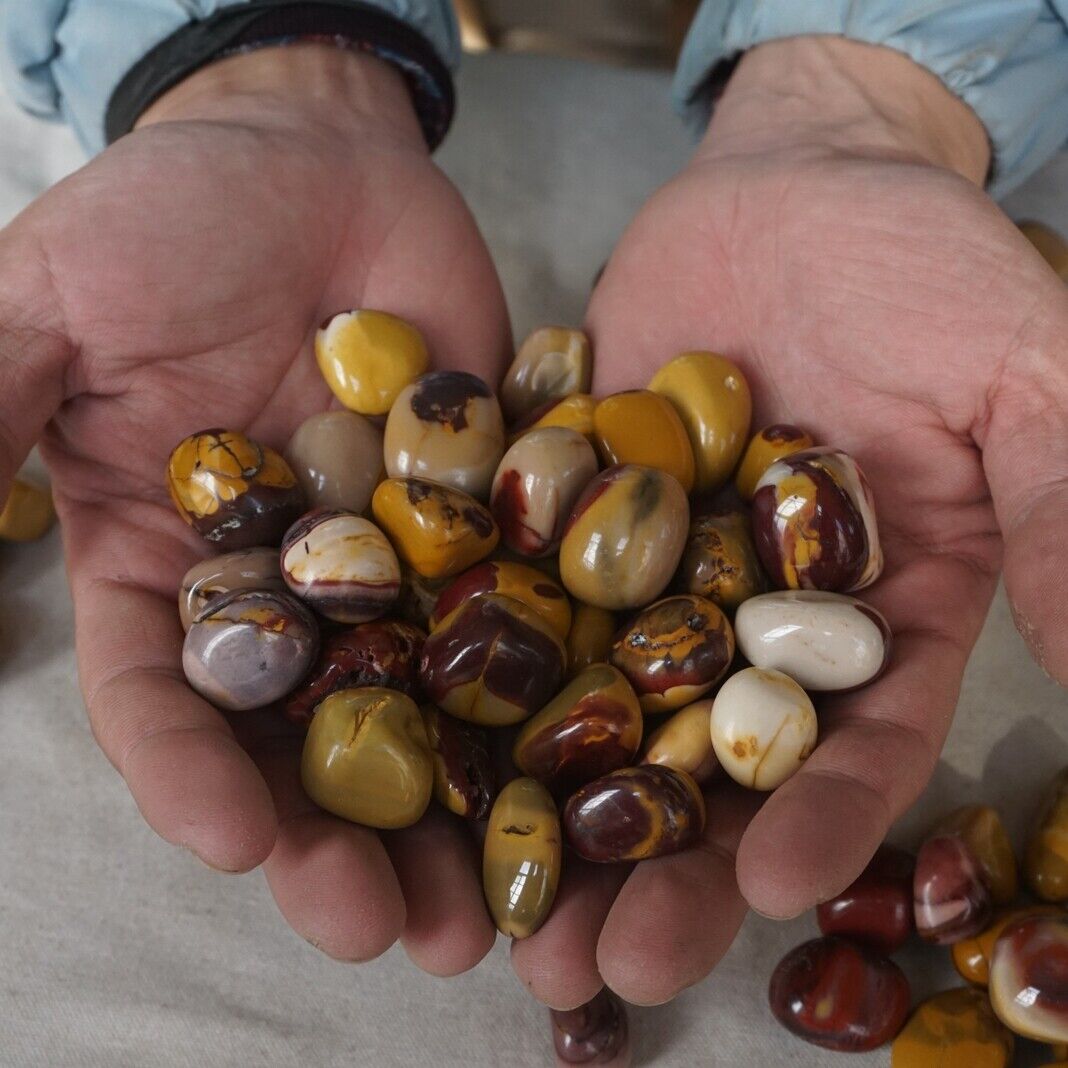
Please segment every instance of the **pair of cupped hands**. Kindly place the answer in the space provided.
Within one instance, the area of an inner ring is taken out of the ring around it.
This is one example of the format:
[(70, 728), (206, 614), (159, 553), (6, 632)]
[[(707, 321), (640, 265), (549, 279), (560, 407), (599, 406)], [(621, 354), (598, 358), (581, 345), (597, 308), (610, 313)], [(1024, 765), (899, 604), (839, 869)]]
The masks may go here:
[[(990, 159), (984, 130), (970, 110), (911, 60), (887, 50), (826, 37), (763, 44), (741, 59), (692, 162), (653, 196), (621, 237), (591, 298), (585, 325), (596, 348), (595, 392), (643, 386), (662, 363), (684, 349), (711, 348), (738, 361), (755, 392), (754, 426), (793, 421), (858, 458), (874, 490), (887, 565), (867, 597), (887, 616), (896, 637), (892, 667), (873, 687), (820, 702), (821, 742), (802, 770), (769, 798), (715, 778), (707, 790), (709, 824), (699, 848), (634, 866), (594, 866), (568, 856), (554, 911), (540, 932), (512, 946), (514, 968), (536, 997), (557, 1008), (575, 1007), (607, 984), (632, 1003), (660, 1003), (706, 975), (729, 946), (749, 906), (770, 917), (790, 917), (847, 886), (929, 779), (952, 717), (963, 670), (1002, 569), (1020, 631), (1046, 672), (1068, 683), (1068, 299), (1065, 288), (980, 187)], [(172, 444), (206, 425), (235, 427), (280, 448), (300, 422), (331, 402), (310, 350), (317, 324), (342, 308), (388, 309), (419, 325), (439, 368), (469, 370), (496, 384), (512, 353), (505, 300), (490, 256), (463, 198), (430, 160), (400, 76), (377, 60), (311, 44), (232, 57), (197, 72), (153, 105), (134, 132), (40, 198), (0, 234), (0, 484), (40, 438), (62, 523), (76, 613), (78, 662), (93, 732), (153, 829), (220, 871), (262, 868), (282, 914), (298, 933), (336, 959), (367, 961), (399, 940), (418, 966), (441, 976), (473, 967), (496, 937), (482, 898), (479, 851), (466, 826), (434, 807), (411, 829), (380, 835), (315, 809), (299, 787), (300, 738), (267, 716), (219, 714), (184, 684), (175, 593), (183, 572), (206, 551), (169, 503), (162, 474)]]

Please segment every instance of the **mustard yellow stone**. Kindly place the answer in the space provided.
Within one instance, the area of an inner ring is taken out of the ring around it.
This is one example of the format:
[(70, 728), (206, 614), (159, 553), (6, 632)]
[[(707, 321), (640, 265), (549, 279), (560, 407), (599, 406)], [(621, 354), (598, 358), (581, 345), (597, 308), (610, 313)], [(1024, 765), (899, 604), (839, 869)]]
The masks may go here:
[(733, 612), (746, 600), (765, 591), (767, 583), (753, 540), (749, 516), (741, 510), (722, 514), (700, 516), (691, 523), (685, 548), (672, 587), (680, 592), (692, 594), (709, 599), (723, 610)]
[(757, 483), (771, 463), (783, 457), (808, 448), (814, 444), (812, 437), (804, 430), (790, 424), (776, 424), (764, 428), (750, 440), (735, 476), (735, 486), (742, 499), (748, 501), (752, 500)]
[(990, 806), (975, 804), (963, 806), (951, 813), (938, 823), (932, 834), (957, 834), (970, 848), (985, 876), (994, 904), (1004, 906), (1012, 903), (1016, 899), (1018, 884), (1016, 859), (1010, 840), (998, 813)]
[(609, 610), (576, 601), (573, 608), (571, 626), (567, 636), (567, 666), (568, 678), (573, 677), (591, 664), (607, 662), (617, 627), (616, 615)]
[(551, 401), (545, 406), (530, 414), (530, 421), (522, 423), (509, 438), (509, 446), (525, 433), (530, 430), (543, 427), (564, 427), (583, 434), (594, 444), (594, 415), (597, 403), (589, 393), (577, 393), (556, 401)]
[(364, 309), (343, 312), (334, 316), (318, 330), (315, 340), (315, 354), (321, 372), (332, 392), (345, 407), (364, 415), (386, 415), (400, 391), (428, 369), (429, 359), (427, 346), (420, 332), (408, 322), (386, 312)]
[(443, 484), (416, 478), (387, 479), (378, 486), (372, 498), (372, 512), (378, 524), (388, 537), (400, 558), (421, 576), (434, 579), (455, 575), (487, 557), (496, 546), (499, 538), (498, 528), (488, 510), (468, 494)]
[(337, 690), (319, 704), (308, 731), (302, 754), (301, 773), (303, 787), (310, 798), (323, 809), (348, 820), (371, 827), (386, 829), (406, 827), (420, 820), (429, 802), (434, 780), (433, 759), (422, 716), (414, 701), (398, 691), (376, 687)]
[(499, 794), (490, 815), (483, 852), (483, 882), (486, 901), (495, 923), (502, 933), (513, 938), (525, 938), (539, 929), (549, 914), (557, 891), (562, 862), (560, 822), (554, 803), (547, 789), (532, 778), (518, 778), (509, 783)]
[(977, 936), (963, 940), (952, 945), (951, 954), (954, 967), (964, 980), (979, 986), (987, 986), (989, 979), (989, 967), (994, 944), (1002, 932), (1010, 923), (1034, 916), (1061, 915), (1061, 911), (1053, 905), (1034, 905), (1000, 910), (989, 925)]
[(1019, 229), (1062, 280), (1068, 282), (1068, 243), (1060, 234), (1041, 223), (1030, 221), (1019, 223)]
[(920, 1004), (894, 1042), (891, 1049), (891, 1068), (1006, 1068), (1011, 1063), (1014, 1045), (1013, 1035), (1000, 1023), (994, 1013), (984, 992), (971, 988), (960, 988), (942, 992)]
[(1050, 786), (1025, 851), (1023, 869), (1026, 882), (1034, 894), (1044, 901), (1059, 902), (1068, 900), (1068, 768), (1064, 768), (1054, 779)]
[(551, 400), (589, 391), (592, 377), (592, 352), (586, 335), (580, 330), (557, 326), (546, 326), (534, 330), (522, 343), (513, 362), (501, 383), (499, 398), (508, 420), (516, 421)]
[(657, 468), (675, 477), (688, 494), (694, 486), (694, 454), (685, 428), (670, 400), (648, 390), (632, 390), (611, 395), (598, 403), (594, 411), (594, 431), (596, 447), (604, 465), (635, 463)]
[(51, 527), (56, 516), (50, 492), (46, 489), (17, 478), (13, 482), (6, 501), (0, 513), (0, 539), (18, 542), (32, 541), (44, 535)]
[(711, 712), (713, 699), (707, 698), (692, 703), (681, 709), (649, 735), (643, 748), (641, 763), (663, 765), (687, 772), (699, 785), (709, 780), (718, 765), (711, 738)]
[(695, 351), (681, 354), (661, 368), (651, 381), (648, 388), (670, 400), (678, 412), (689, 436), (695, 459), (695, 491), (705, 493), (715, 490), (729, 479), (745, 446), (751, 419), (751, 397), (747, 381), (738, 367), (729, 360), (712, 352)]

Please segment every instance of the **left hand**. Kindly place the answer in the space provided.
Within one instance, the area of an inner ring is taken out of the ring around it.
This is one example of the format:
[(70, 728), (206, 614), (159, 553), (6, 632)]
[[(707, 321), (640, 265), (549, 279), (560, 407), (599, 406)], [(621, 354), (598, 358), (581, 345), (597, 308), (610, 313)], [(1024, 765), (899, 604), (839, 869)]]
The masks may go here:
[(856, 693), (819, 701), (821, 743), (800, 772), (766, 800), (719, 776), (708, 791), (709, 825), (702, 848), (622, 870), (570, 864), (552, 917), (537, 935), (513, 947), (515, 969), (539, 998), (560, 1008), (584, 1001), (604, 982), (632, 1003), (662, 1003), (707, 974), (730, 944), (749, 906), (770, 917), (789, 918), (842, 890), (861, 871), (892, 823), (923, 791), (951, 723), (966, 660), (982, 626), (1002, 563), (1018, 627), (1046, 672), (1068, 683), (1068, 579), (1058, 561), (1068, 519), (1068, 299), (1062, 284), (979, 187), (988, 165), (985, 132), (972, 112), (912, 61), (888, 50), (830, 38), (800, 38), (759, 47), (742, 59), (692, 164), (653, 197), (624, 234), (590, 303), (588, 321), (597, 354), (597, 393), (644, 386), (665, 361), (684, 349), (712, 348), (739, 362), (754, 389), (754, 429), (775, 422), (793, 422), (857, 457), (873, 486), (887, 562), (882, 579), (861, 594), (886, 614), (895, 636), (893, 665), (877, 684)]

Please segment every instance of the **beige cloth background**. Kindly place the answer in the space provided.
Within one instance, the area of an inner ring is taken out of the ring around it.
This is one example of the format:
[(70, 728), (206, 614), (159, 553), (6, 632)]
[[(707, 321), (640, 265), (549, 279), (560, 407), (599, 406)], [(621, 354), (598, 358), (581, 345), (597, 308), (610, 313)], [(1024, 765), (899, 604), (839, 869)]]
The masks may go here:
[[(503, 940), (476, 970), (456, 980), (434, 980), (417, 971), (398, 948), (363, 968), (333, 964), (282, 925), (260, 875), (223, 877), (157, 839), (142, 823), (123, 785), (96, 749), (88, 730), (75, 678), (70, 607), (57, 535), (39, 544), (0, 548), (0, 1065), (4, 1068), (232, 1068), (456, 1066), (533, 1068), (551, 1063), (546, 1014), (513, 978)], [(580, 321), (589, 284), (633, 210), (688, 156), (689, 144), (667, 109), (667, 77), (530, 58), (489, 56), (468, 60), (460, 81), (462, 113), (440, 159), (470, 200), (500, 266), (518, 334), (544, 320)], [(918, 827), (950, 806), (981, 798), (1000, 806), (1019, 842), (1043, 782), (1068, 759), (1068, 699), (1032, 665), (1000, 595), (969, 667), (956, 722), (932, 786), (895, 834), (910, 842)], [(780, 926), (753, 916), (714, 975), (667, 1007), (633, 1011), (637, 1064), (721, 1068), (790, 1065), (796, 1068), (844, 1063), (839, 1056), (802, 1044), (775, 1027), (764, 1002), (767, 979), (781, 954), (816, 930), (811, 916)], [(66, 131), (37, 124), (0, 101), (0, 223), (80, 160)], [(1053, 162), (1006, 205), (1014, 216), (1037, 216), (1068, 232), (1068, 152)], [(952, 975), (936, 951), (915, 950), (902, 957), (920, 995), (950, 983)], [(886, 1066), (885, 1050), (849, 1063)]]

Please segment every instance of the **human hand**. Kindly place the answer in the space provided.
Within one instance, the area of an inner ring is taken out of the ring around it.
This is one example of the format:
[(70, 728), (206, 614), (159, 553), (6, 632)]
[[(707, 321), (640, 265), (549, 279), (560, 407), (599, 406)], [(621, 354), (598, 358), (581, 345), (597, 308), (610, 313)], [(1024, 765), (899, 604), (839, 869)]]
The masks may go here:
[(570, 864), (554, 912), (540, 933), (513, 948), (514, 967), (539, 998), (562, 1008), (585, 1000), (604, 982), (633, 1003), (660, 1003), (707, 974), (732, 941), (748, 905), (771, 917), (788, 918), (840, 891), (859, 873), (894, 820), (915, 800), (932, 773), (954, 711), (965, 662), (981, 628), (1001, 565), (1019, 629), (1046, 672), (1068, 684), (1068, 580), (1058, 562), (1068, 516), (1068, 297), (1064, 286), (979, 187), (987, 167), (987, 137), (975, 116), (924, 70), (891, 51), (831, 38), (799, 39), (761, 46), (742, 59), (693, 162), (650, 200), (622, 237), (591, 300), (587, 321), (595, 345), (597, 392), (644, 387), (664, 360), (685, 349), (712, 348), (738, 361), (754, 390), (754, 429), (775, 422), (796, 423), (858, 458), (873, 487), (886, 559), (884, 577), (861, 595), (885, 613), (895, 634), (892, 667), (875, 685), (854, 694), (819, 700), (821, 743), (799, 773), (765, 801), (719, 777), (708, 790), (709, 827), (702, 848), (621, 871)]
[(174, 594), (186, 569), (209, 550), (175, 514), (163, 477), (169, 451), (184, 435), (211, 425), (233, 426), (280, 450), (302, 419), (329, 406), (330, 396), (310, 351), (315, 328), (327, 315), (356, 306), (389, 309), (419, 326), (439, 367), (471, 369), (494, 381), (509, 344), (507, 315), (498, 280), (475, 223), (457, 193), (430, 160), (400, 75), (376, 59), (317, 45), (302, 45), (225, 59), (194, 74), (151, 107), (137, 130), (49, 192), (0, 233), (0, 500), (19, 462), (41, 433), (64, 537), (76, 615), (79, 671), (94, 734), (154, 830), (220, 870), (245, 871), (262, 863), (279, 908), (297, 932), (335, 957), (358, 961), (381, 953), (400, 936), (418, 964), (442, 975), (470, 967), (491, 947), (495, 932), (483, 906), (478, 868), (465, 829), (437, 812), (409, 831), (380, 836), (315, 809), (299, 788), (300, 739), (270, 717), (238, 713), (225, 719), (186, 686), (179, 663), (182, 641)]

